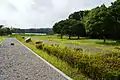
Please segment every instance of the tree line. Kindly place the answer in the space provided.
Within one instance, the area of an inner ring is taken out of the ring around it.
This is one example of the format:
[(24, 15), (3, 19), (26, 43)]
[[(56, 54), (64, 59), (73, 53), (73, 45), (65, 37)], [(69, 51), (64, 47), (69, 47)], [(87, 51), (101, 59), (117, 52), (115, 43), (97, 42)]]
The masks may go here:
[(11, 35), (13, 33), (23, 33), (21, 34), (28, 33), (40, 33), (53, 34), (53, 32), (52, 28), (42, 28), (34, 29), (36, 28), (26, 29), (14, 28), (10, 27), (12, 28), (6, 27), (4, 25), (0, 25), (0, 36), (9, 35)]
[(105, 39), (103, 40), (110, 39), (120, 39), (120, 33), (119, 35), (120, 31), (120, 0), (116, 0), (115, 2), (111, 3), (111, 6), (107, 7), (103, 4), (101, 6), (97, 6), (97, 7), (90, 10), (87, 10), (75, 12), (69, 15), (69, 16), (66, 20), (62, 20), (58, 22), (55, 23), (53, 27), (54, 34), (55, 33), (60, 34), (62, 39), (63, 34), (64, 35), (68, 35), (70, 40), (71, 35), (72, 36), (78, 36), (78, 40), (80, 36), (84, 37), (88, 36), (86, 37), (101, 39)]
[(41, 33), (52, 34), (53, 32), (52, 28), (33, 28), (27, 29), (23, 29), (15, 28), (17, 29), (13, 31), (16, 31), (13, 33)]
[(13, 34), (12, 33), (14, 30), (11, 28), (5, 27), (4, 25), (0, 25), (0, 36), (7, 35)]

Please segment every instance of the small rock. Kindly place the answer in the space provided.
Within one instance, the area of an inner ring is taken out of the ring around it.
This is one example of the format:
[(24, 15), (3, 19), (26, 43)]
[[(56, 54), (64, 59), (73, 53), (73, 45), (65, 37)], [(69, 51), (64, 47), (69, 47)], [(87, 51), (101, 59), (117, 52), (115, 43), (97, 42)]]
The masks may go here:
[(31, 37), (29, 37), (24, 41), (27, 42), (31, 42)]
[(25, 39), (25, 37), (23, 36), (20, 38)]
[(11, 45), (14, 45), (14, 43), (11, 43)]

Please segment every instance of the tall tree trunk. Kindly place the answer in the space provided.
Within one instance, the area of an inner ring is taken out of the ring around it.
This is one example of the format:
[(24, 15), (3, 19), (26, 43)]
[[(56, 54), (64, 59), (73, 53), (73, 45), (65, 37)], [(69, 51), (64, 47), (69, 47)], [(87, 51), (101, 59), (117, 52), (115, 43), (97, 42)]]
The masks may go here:
[(63, 39), (63, 34), (61, 34), (61, 39)]
[(104, 39), (104, 43), (106, 43), (106, 39)]
[(104, 41), (104, 43), (106, 43), (106, 39), (104, 35), (103, 37)]
[(71, 39), (71, 36), (69, 34), (69, 39)]
[(80, 39), (80, 36), (78, 36), (78, 39)]

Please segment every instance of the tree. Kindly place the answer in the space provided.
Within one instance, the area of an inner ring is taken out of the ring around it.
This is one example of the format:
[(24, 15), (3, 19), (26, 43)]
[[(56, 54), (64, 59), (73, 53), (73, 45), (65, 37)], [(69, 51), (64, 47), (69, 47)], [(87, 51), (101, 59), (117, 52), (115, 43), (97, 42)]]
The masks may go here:
[(84, 19), (86, 27), (87, 31), (86, 29), (88, 35), (94, 38), (98, 38), (101, 37), (105, 39), (106, 39), (105, 36), (106, 38), (107, 28), (109, 26), (105, 26), (108, 25), (108, 19), (107, 21), (108, 15), (107, 8), (104, 4), (99, 7), (97, 7), (91, 10), (91, 11), (85, 19)]
[(62, 36), (65, 35), (69, 35), (69, 40), (70, 38), (70, 37), (72, 34), (71, 28), (73, 24), (74, 24), (76, 20), (68, 19), (64, 20), (62, 20), (57, 23), (55, 23), (55, 25), (53, 27), (53, 31), (56, 33), (61, 35), (61, 40), (62, 38)]
[(11, 30), (9, 29), (11, 28), (5, 27), (1, 29), (2, 33), (2, 35), (7, 35), (12, 34)]
[(111, 29), (111, 33), (110, 34), (112, 35), (111, 38), (116, 39), (120, 39), (120, 34), (119, 36), (120, 28), (120, 0), (117, 0), (113, 3), (112, 4), (108, 9), (109, 13), (111, 17), (111, 22), (108, 23), (112, 26)]
[(4, 27), (4, 25), (0, 25), (0, 36), (5, 35), (7, 35), (12, 34), (11, 29), (7, 27)]
[(65, 33), (65, 29), (64, 31), (66, 24), (66, 20), (62, 20), (57, 23), (55, 23), (54, 27), (53, 25), (53, 29), (54, 33), (60, 34), (61, 36), (61, 40), (62, 38), (62, 37)]
[[(69, 35), (69, 40), (71, 36), (78, 36), (79, 39), (79, 36), (84, 36), (80, 34), (85, 34), (86, 32), (88, 36), (92, 38), (95, 38), (104, 39), (104, 43), (106, 40), (107, 39), (120, 39), (120, 33), (119, 35), (120, 29), (120, 0), (116, 0), (116, 1), (112, 3), (112, 5), (107, 8), (104, 4), (95, 8), (91, 9), (93, 10), (88, 10), (75, 12), (69, 15), (69, 18), (65, 20), (63, 20), (55, 24), (53, 27), (54, 32), (59, 33), (57, 34), (61, 34), (61, 39), (62, 37), (62, 35)], [(78, 22), (76, 21), (80, 21), (80, 23)], [(84, 25), (81, 24), (84, 23)], [(79, 27), (82, 26), (84, 27)], [(81, 30), (83, 31), (80, 31)]]
[(78, 21), (73, 25), (72, 29), (73, 27), (73, 32), (77, 37), (78, 35), (78, 40), (80, 36), (82, 37), (86, 36), (86, 33), (85, 28), (82, 22)]
[(11, 29), (7, 27), (5, 28), (4, 29), (4, 33), (7, 35), (12, 34), (11, 30), (9, 30)]
[(65, 19), (67, 20), (63, 20), (57, 23), (55, 23), (55, 25), (53, 27), (53, 31), (56, 33), (61, 34), (61, 40), (63, 35), (68, 35), (70, 40), (71, 38), (71, 36), (78, 36), (78, 40), (79, 38), (79, 36), (85, 36), (86, 32), (85, 34), (85, 29), (83, 24), (81, 22), (74, 19)]
[(69, 19), (73, 19), (77, 20), (82, 21), (82, 19), (91, 11), (87, 10), (84, 10), (86, 11), (81, 11), (75, 12), (69, 15)]
[(73, 26), (77, 21), (74, 19), (67, 19), (66, 22), (65, 30), (65, 34), (69, 36), (69, 40), (70, 39), (72, 38), (70, 37), (74, 35), (73, 30)]
[(3, 33), (2, 29), (4, 26), (5, 25), (0, 25), (0, 35), (1, 37)]
[(3, 26), (4, 28), (4, 25), (0, 25), (0, 30)]

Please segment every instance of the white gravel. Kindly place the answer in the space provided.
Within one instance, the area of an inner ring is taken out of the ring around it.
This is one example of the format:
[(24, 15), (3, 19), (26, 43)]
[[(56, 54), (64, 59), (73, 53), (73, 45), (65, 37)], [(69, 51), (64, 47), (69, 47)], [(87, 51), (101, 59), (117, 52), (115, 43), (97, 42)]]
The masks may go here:
[[(41, 59), (35, 55), (28, 49), (22, 45), (15, 39), (11, 38), (8, 38), (4, 40), (0, 47), (0, 80), (68, 80), (67, 78), (58, 72), (53, 68), (51, 67), (47, 64)], [(11, 45), (10, 46), (11, 42), (15, 43), (15, 45)]]

